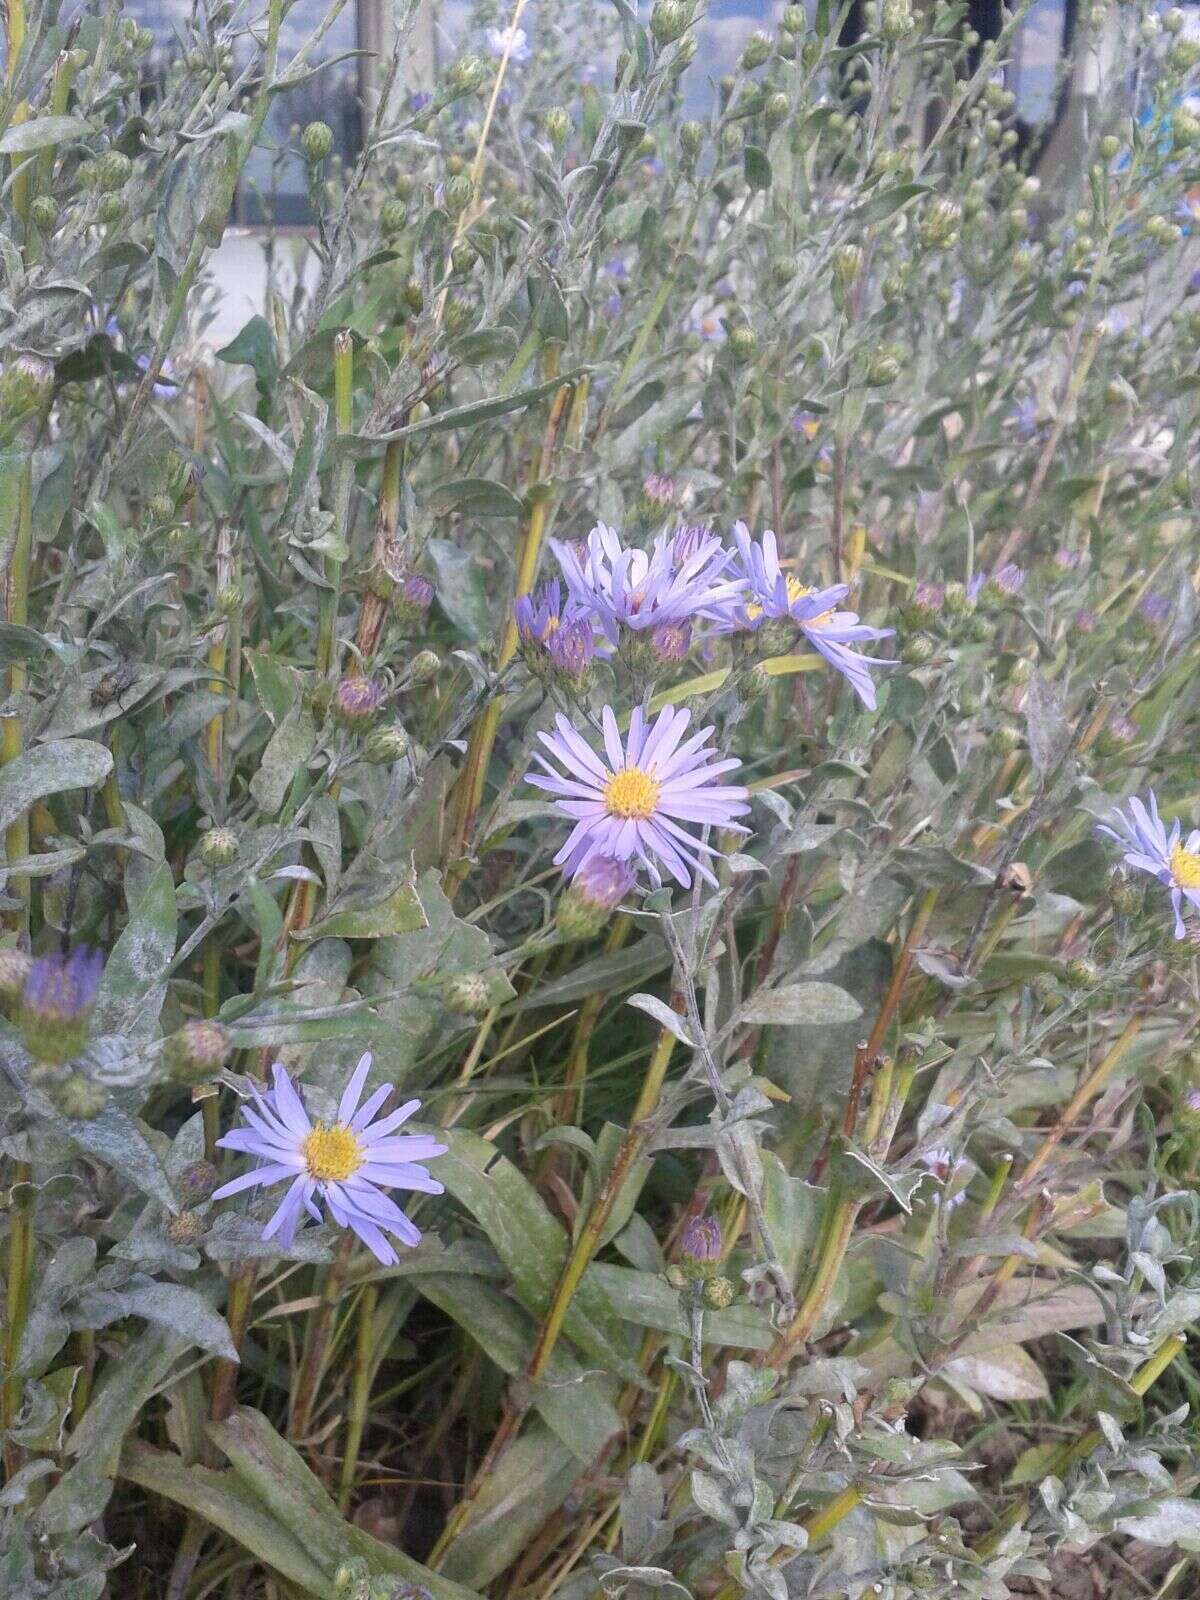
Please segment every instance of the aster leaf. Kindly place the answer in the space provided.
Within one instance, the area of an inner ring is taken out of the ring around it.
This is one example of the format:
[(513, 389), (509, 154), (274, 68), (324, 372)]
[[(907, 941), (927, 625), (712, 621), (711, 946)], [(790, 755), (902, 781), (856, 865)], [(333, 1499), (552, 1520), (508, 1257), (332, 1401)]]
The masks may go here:
[(835, 984), (819, 981), (803, 981), (760, 990), (750, 997), (739, 1010), (736, 1021), (740, 1024), (798, 1025), (834, 1024), (854, 1021), (862, 1015), (862, 1007), (847, 990)]
[(553, 1513), (565, 1502), (585, 1469), (540, 1418), (535, 1416), (503, 1453), (473, 1503), (469, 1517), (450, 1545), (442, 1566), (445, 1576), (483, 1589), (527, 1550), (531, 1541)]
[(692, 1049), (696, 1048), (696, 1041), (692, 1038), (688, 1022), (684, 1017), (653, 995), (642, 993), (638, 993), (628, 998), (627, 1004), (648, 1014), (679, 1041)]
[(7, 828), (40, 800), (57, 793), (97, 787), (107, 779), (113, 768), (113, 755), (103, 744), (81, 739), (63, 739), (36, 745), (22, 752), (0, 771), (0, 829)]

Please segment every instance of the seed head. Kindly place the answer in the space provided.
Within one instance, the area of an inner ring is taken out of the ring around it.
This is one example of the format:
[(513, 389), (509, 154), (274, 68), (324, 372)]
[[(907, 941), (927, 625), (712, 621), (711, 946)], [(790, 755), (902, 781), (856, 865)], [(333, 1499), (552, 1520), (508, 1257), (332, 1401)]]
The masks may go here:
[(185, 1248), (194, 1244), (201, 1238), (206, 1230), (206, 1223), (201, 1214), (194, 1210), (184, 1210), (169, 1219), (166, 1224), (165, 1231), (168, 1238), (172, 1243)]
[(226, 1030), (216, 1021), (208, 1019), (192, 1019), (168, 1039), (164, 1048), (164, 1059), (171, 1077), (177, 1082), (192, 1085), (211, 1081), (226, 1063), (230, 1052), (230, 1043)]

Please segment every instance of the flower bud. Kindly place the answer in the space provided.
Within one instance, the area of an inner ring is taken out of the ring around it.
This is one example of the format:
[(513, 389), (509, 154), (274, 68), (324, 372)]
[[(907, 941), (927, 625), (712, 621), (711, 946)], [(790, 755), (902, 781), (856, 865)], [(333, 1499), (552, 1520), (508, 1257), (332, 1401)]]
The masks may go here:
[(761, 66), (769, 59), (773, 45), (772, 37), (764, 31), (758, 30), (751, 35), (743, 49), (740, 59), (740, 65), (744, 71), (751, 71)]
[(965, 586), (961, 583), (954, 580), (945, 584), (944, 595), (944, 603), (947, 613), (953, 616), (963, 616), (970, 610), (971, 604), (967, 596)]
[(217, 870), (233, 863), (239, 856), (239, 841), (235, 831), (227, 827), (221, 826), (207, 830), (201, 837), (198, 849), (198, 855), (203, 864), (212, 870)]
[(462, 175), (449, 178), (445, 185), (444, 196), (446, 208), (453, 215), (458, 216), (467, 210), (474, 197), (474, 186), (469, 176)]
[(1176, 1124), (1186, 1131), (1193, 1133), (1200, 1132), (1200, 1088), (1190, 1087), (1180, 1095), (1176, 1108)]
[(882, 386), (892, 383), (899, 377), (901, 369), (899, 361), (893, 356), (888, 354), (880, 354), (870, 361), (866, 375), (868, 384), (872, 386)]
[(1093, 989), (1100, 983), (1102, 974), (1096, 963), (1086, 957), (1077, 957), (1066, 963), (1065, 974), (1068, 981), (1075, 987), (1085, 989)]
[(164, 1230), (170, 1242), (182, 1248), (193, 1246), (204, 1234), (207, 1226), (202, 1214), (194, 1210), (184, 1210), (168, 1219)]
[(129, 157), (116, 150), (110, 150), (88, 164), (85, 176), (89, 186), (100, 194), (111, 194), (124, 187), (132, 174), (133, 164)]
[(73, 1121), (91, 1121), (102, 1112), (108, 1101), (108, 1092), (81, 1072), (72, 1072), (65, 1077), (50, 1082), (45, 1089), (55, 1109), (64, 1117)]
[(733, 1302), (736, 1296), (735, 1286), (728, 1278), (718, 1276), (707, 1278), (701, 1286), (701, 1299), (707, 1309), (720, 1310), (728, 1308)]
[(928, 203), (922, 212), (917, 225), (917, 238), (920, 245), (927, 250), (943, 249), (952, 246), (957, 240), (962, 211), (957, 202), (944, 197), (937, 197)]
[(403, 299), (407, 308), (414, 313), (419, 313), (424, 307), (424, 295), (422, 287), (416, 280), (409, 280), (406, 284), (403, 291)]
[(723, 1252), (723, 1240), (720, 1225), (713, 1216), (690, 1216), (679, 1233), (680, 1266), (690, 1281), (712, 1279)]
[(542, 126), (548, 140), (555, 149), (562, 149), (571, 131), (571, 119), (566, 109), (561, 106), (554, 106), (547, 110), (543, 117)]
[(740, 326), (733, 329), (729, 336), (729, 348), (732, 355), (738, 362), (746, 362), (753, 358), (757, 349), (757, 339), (753, 330), (745, 326)]
[(768, 129), (776, 129), (786, 121), (790, 111), (790, 102), (788, 96), (782, 92), (777, 92), (768, 96), (763, 108), (763, 116)]
[(697, 121), (686, 121), (680, 126), (678, 135), (681, 149), (686, 158), (693, 159), (697, 156), (704, 143), (705, 131), (703, 125)]
[(836, 279), (846, 290), (852, 285), (857, 277), (862, 265), (862, 248), (854, 244), (843, 244), (835, 248), (831, 257), (831, 267)]
[(53, 364), (41, 357), (34, 355), (21, 355), (6, 364), (0, 377), (0, 417), (9, 420), (45, 408), (53, 394), (55, 377)]
[(780, 21), (780, 26), (783, 31), (794, 36), (801, 35), (807, 32), (808, 26), (808, 15), (805, 7), (798, 5), (789, 5), (784, 8)]
[(478, 89), (485, 79), (487, 71), (485, 64), (479, 57), (467, 56), (461, 58), (450, 66), (446, 74), (446, 82), (455, 94), (469, 94)]
[(466, 331), (473, 319), (476, 311), (470, 301), (459, 296), (450, 296), (443, 309), (443, 324), (449, 334), (453, 335)]
[(990, 741), (993, 749), (997, 754), (1004, 755), (1012, 754), (1021, 747), (1022, 737), (1019, 729), (1014, 724), (1006, 722), (998, 725), (992, 732)]
[(491, 1009), (491, 989), (486, 975), (481, 972), (464, 972), (455, 974), (444, 981), (441, 991), (443, 1002), (452, 1011), (470, 1017), (482, 1017)]
[(327, 158), (333, 147), (333, 131), (326, 122), (314, 120), (306, 125), (301, 136), (301, 146), (304, 158), (310, 165), (316, 165)]
[(382, 233), (389, 237), (396, 235), (403, 231), (407, 223), (407, 207), (404, 201), (393, 197), (385, 200), (380, 210), (380, 225)]
[(220, 1181), (220, 1174), (213, 1163), (201, 1158), (187, 1164), (180, 1173), (175, 1185), (177, 1195), (189, 1206), (198, 1205), (210, 1198)]
[(666, 46), (680, 38), (687, 28), (690, 19), (688, 7), (683, 4), (681, 0), (656, 0), (651, 12), (649, 27), (652, 37), (659, 46)]
[(407, 733), (401, 726), (395, 724), (372, 729), (363, 742), (362, 756), (369, 764), (389, 765), (407, 757), (411, 748)]
[(892, 43), (898, 42), (909, 34), (915, 26), (910, 0), (883, 0), (880, 22), (880, 32), (885, 41)]
[(105, 194), (98, 199), (96, 216), (99, 222), (106, 226), (112, 226), (123, 221), (126, 215), (126, 203), (119, 194)]
[(59, 205), (50, 195), (41, 194), (34, 197), (30, 204), (29, 213), (31, 219), (40, 232), (48, 235), (55, 227), (59, 217)]
[(688, 33), (678, 43), (674, 56), (670, 64), (670, 70), (673, 76), (677, 76), (687, 69), (696, 56), (698, 49), (698, 39), (694, 33)]
[(936, 647), (934, 641), (926, 634), (916, 634), (905, 641), (901, 649), (901, 658), (904, 663), (911, 666), (919, 666), (927, 664), (934, 656)]
[(409, 667), (408, 680), (412, 685), (425, 685), (435, 680), (442, 668), (442, 663), (436, 652), (427, 649), (419, 652), (413, 659)]
[(164, 1046), (163, 1058), (170, 1077), (177, 1083), (193, 1085), (212, 1081), (225, 1065), (230, 1053), (230, 1042), (226, 1029), (214, 1020), (197, 1018), (189, 1021), (168, 1038)]
[(8, 1015), (20, 999), (32, 965), (32, 958), (20, 950), (13, 948), (0, 949), (0, 1006)]
[(382, 685), (363, 676), (352, 676), (340, 680), (334, 692), (330, 709), (335, 720), (346, 728), (360, 731), (369, 726), (381, 708), (384, 695)]
[(627, 862), (604, 856), (592, 856), (579, 870), (560, 899), (556, 914), (557, 925), (564, 938), (581, 939), (593, 937), (607, 921), (611, 913), (632, 889), (636, 881), (636, 874)]

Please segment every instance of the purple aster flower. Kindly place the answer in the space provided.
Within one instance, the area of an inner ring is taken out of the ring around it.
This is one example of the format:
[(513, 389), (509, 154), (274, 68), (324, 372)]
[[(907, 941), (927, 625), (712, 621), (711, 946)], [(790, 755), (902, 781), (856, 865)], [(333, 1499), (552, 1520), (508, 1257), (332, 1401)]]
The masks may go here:
[(335, 718), (348, 727), (359, 728), (373, 719), (381, 708), (384, 698), (384, 690), (382, 684), (357, 674), (340, 680), (334, 692), (331, 709)]
[(700, 525), (684, 525), (677, 528), (672, 538), (671, 549), (672, 560), (678, 566), (683, 565), (694, 557), (708, 539), (712, 537), (708, 528)]
[(600, 523), (590, 533), (582, 556), (572, 545), (550, 540), (574, 604), (591, 615), (612, 646), (619, 645), (621, 627), (637, 631), (652, 630), (666, 623), (681, 623), (736, 596), (739, 585), (721, 579), (731, 557), (715, 535), (699, 540), (694, 554), (679, 564), (674, 560), (672, 538), (664, 534), (657, 536), (651, 553), (623, 546), (618, 532)]
[(714, 729), (707, 726), (683, 741), (691, 719), (689, 710), (665, 707), (648, 729), (641, 708), (634, 708), (624, 744), (611, 706), (602, 711), (604, 755), (598, 755), (560, 713), (554, 734), (540, 733), (539, 738), (565, 771), (536, 754), (542, 773), (526, 775), (529, 783), (556, 796), (556, 808), (576, 824), (554, 859), (572, 879), (595, 855), (626, 862), (639, 861), (657, 886), (661, 881), (660, 866), (685, 889), (691, 885), (693, 871), (715, 887), (716, 881), (705, 860), (720, 854), (681, 824), (749, 831), (733, 820), (749, 811), (747, 789), (718, 781), (741, 764), (736, 758), (716, 759), (717, 751), (708, 741)]
[(434, 598), (434, 589), (430, 580), (418, 574), (410, 573), (404, 578), (401, 588), (404, 602), (408, 606), (420, 611), (428, 610)]
[(486, 33), (486, 44), (489, 54), (496, 59), (501, 59), (507, 51), (508, 59), (511, 64), (518, 66), (527, 64), (532, 55), (524, 28), (508, 28), (490, 27)]
[(364, 1053), (343, 1091), (334, 1121), (328, 1125), (312, 1122), (286, 1070), (278, 1063), (273, 1066), (273, 1086), (240, 1108), (245, 1125), (217, 1140), (218, 1146), (256, 1157), (260, 1165), (217, 1189), (211, 1198), (218, 1200), (251, 1188), (290, 1180), (286, 1194), (262, 1232), (264, 1241), (277, 1236), (282, 1246), (290, 1245), (304, 1214), (321, 1221), (317, 1199), (323, 1200), (335, 1224), (352, 1230), (383, 1265), (394, 1265), (399, 1258), (386, 1233), (392, 1233), (408, 1246), (417, 1245), (422, 1234), (383, 1190), (397, 1188), (439, 1195), (444, 1189), (420, 1163), (445, 1153), (448, 1147), (427, 1135), (390, 1136), (421, 1104), (414, 1098), (377, 1121), (373, 1120), (391, 1093), (391, 1084), (380, 1086), (359, 1106), (373, 1057)]
[(655, 156), (644, 159), (641, 163), (641, 171), (648, 176), (660, 176), (664, 169), (662, 160)]
[(45, 1062), (62, 1063), (77, 1055), (87, 1041), (90, 1019), (96, 1003), (103, 969), (103, 956), (99, 951), (86, 946), (78, 946), (68, 955), (53, 953), (34, 959), (25, 980), (20, 1003), (19, 1022), (24, 1042), (30, 1054)]
[(514, 603), (514, 617), (521, 642), (543, 644), (563, 621), (562, 586), (557, 579), (546, 582), (534, 595), (527, 594), (518, 597)]
[(1068, 298), (1077, 298), (1083, 294), (1086, 287), (1082, 280), (1073, 280), (1067, 284), (1065, 292)]
[(744, 523), (738, 522), (732, 531), (739, 559), (735, 569), (744, 586), (738, 602), (707, 612), (720, 631), (755, 630), (770, 620), (789, 620), (798, 626), (808, 643), (837, 671), (845, 677), (868, 709), (876, 708), (875, 688), (868, 669), (869, 665), (890, 666), (892, 662), (859, 654), (850, 648), (852, 644), (891, 637), (894, 630), (873, 628), (860, 622), (856, 613), (835, 609), (850, 591), (844, 583), (817, 590), (782, 572), (774, 533), (768, 529), (759, 543), (752, 540)]
[(1072, 617), (1071, 625), (1074, 630), (1084, 634), (1091, 634), (1099, 624), (1099, 616), (1092, 608), (1080, 608)]
[(714, 285), (713, 292), (716, 297), (722, 299), (729, 299), (734, 297), (735, 289), (731, 279), (727, 277), (723, 277)]
[(921, 581), (916, 584), (910, 598), (910, 604), (913, 611), (924, 616), (932, 616), (941, 612), (945, 599), (945, 583), (930, 581)]
[(1135, 796), (1109, 814), (1112, 825), (1099, 824), (1097, 830), (1116, 842), (1123, 848), (1123, 860), (1130, 867), (1149, 874), (1169, 889), (1175, 917), (1175, 937), (1182, 940), (1186, 931), (1182, 915), (1182, 902), (1186, 899), (1192, 907), (1200, 910), (1200, 829), (1192, 829), (1184, 843), (1181, 838), (1182, 828), (1177, 818), (1168, 830), (1160, 817), (1155, 794), (1151, 789), (1147, 793), (1148, 805)]
[(974, 603), (986, 589), (987, 593), (997, 598), (1015, 596), (1023, 586), (1026, 574), (1022, 568), (1015, 563), (1007, 563), (990, 574), (976, 573), (967, 584), (966, 589), (967, 598)]
[(1153, 627), (1164, 627), (1171, 616), (1171, 602), (1168, 596), (1152, 591), (1145, 594), (1139, 602), (1138, 611), (1142, 618)]
[(1008, 422), (1018, 439), (1024, 442), (1030, 441), (1037, 433), (1037, 400), (1032, 396), (1026, 396), (1019, 400), (1009, 413)]
[(702, 314), (696, 313), (688, 318), (685, 324), (685, 331), (694, 334), (706, 343), (723, 344), (727, 336), (722, 320), (714, 311)]
[(618, 282), (624, 282), (628, 280), (629, 274), (625, 262), (621, 257), (617, 256), (605, 262), (601, 270), (608, 276)]
[(431, 102), (431, 94), (424, 92), (417, 91), (410, 93), (407, 97), (407, 109), (414, 114), (418, 114), (428, 107)]
[(816, 415), (808, 411), (800, 411), (792, 417), (790, 425), (793, 432), (803, 436), (807, 440), (813, 440), (819, 431), (821, 421)]
[(1186, 293), (1191, 294), (1200, 293), (1200, 268), (1196, 268), (1189, 276)]
[(1053, 558), (1055, 566), (1065, 572), (1074, 571), (1083, 564), (1085, 557), (1083, 552), (1063, 547), (1056, 550)]
[(601, 302), (600, 310), (604, 316), (611, 319), (620, 313), (622, 302), (620, 294), (614, 290)]

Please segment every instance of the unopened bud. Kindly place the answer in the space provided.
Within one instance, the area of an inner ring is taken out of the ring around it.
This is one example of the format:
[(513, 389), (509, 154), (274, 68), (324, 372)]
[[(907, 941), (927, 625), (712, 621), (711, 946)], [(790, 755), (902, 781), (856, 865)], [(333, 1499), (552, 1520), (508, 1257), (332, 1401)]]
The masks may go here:
[(853, 244), (844, 244), (835, 248), (831, 257), (831, 268), (837, 281), (845, 288), (849, 288), (854, 282), (861, 268), (863, 257), (861, 247)]
[(227, 827), (219, 826), (208, 830), (203, 834), (199, 843), (198, 854), (204, 865), (214, 870), (230, 865), (237, 859), (239, 852), (239, 841), (235, 831)]
[(656, 0), (651, 13), (650, 22), (650, 32), (656, 43), (663, 46), (673, 43), (682, 36), (688, 26), (689, 18), (688, 8), (679, 0)]
[(961, 207), (954, 201), (944, 197), (937, 197), (928, 203), (921, 214), (917, 226), (917, 238), (922, 247), (929, 250), (947, 248), (956, 242), (962, 215)]
[(124, 187), (132, 174), (133, 164), (129, 157), (117, 150), (111, 150), (96, 158), (88, 166), (86, 177), (89, 184), (98, 194), (111, 194)]
[(773, 44), (771, 36), (763, 30), (757, 30), (750, 37), (743, 49), (739, 62), (743, 70), (751, 71), (761, 66), (769, 59)]
[(1085, 989), (1094, 989), (1101, 982), (1101, 972), (1096, 963), (1086, 957), (1076, 957), (1067, 963), (1065, 970), (1066, 977), (1073, 986)]
[(59, 217), (59, 205), (50, 195), (42, 194), (34, 197), (30, 205), (29, 216), (41, 233), (48, 234), (55, 228)]
[(449, 1010), (471, 1017), (483, 1017), (491, 1007), (491, 987), (485, 974), (478, 972), (457, 973), (446, 980), (442, 986), (442, 998)]
[(301, 138), (301, 146), (305, 161), (314, 166), (327, 158), (333, 146), (333, 133), (328, 124), (322, 121), (311, 121), (304, 129)]
[(409, 682), (415, 685), (423, 685), (432, 682), (440, 673), (442, 666), (439, 656), (433, 650), (422, 650), (413, 659), (410, 665), (408, 675)]
[(719, 1310), (728, 1308), (733, 1302), (736, 1296), (735, 1286), (728, 1278), (718, 1276), (707, 1278), (701, 1286), (701, 1300), (708, 1309)]
[(392, 197), (384, 202), (380, 210), (380, 227), (384, 235), (390, 237), (402, 232), (407, 223), (407, 207), (403, 200)]
[(195, 1244), (203, 1235), (206, 1230), (205, 1220), (199, 1212), (192, 1210), (184, 1210), (170, 1218), (166, 1223), (165, 1230), (167, 1237), (173, 1244), (185, 1248)]
[(446, 82), (455, 94), (465, 94), (474, 92), (483, 82), (487, 71), (486, 66), (480, 58), (473, 56), (466, 56), (451, 65), (446, 74)]
[(542, 126), (548, 140), (555, 149), (561, 149), (568, 137), (571, 129), (571, 118), (563, 106), (553, 106), (544, 114)]
[(364, 741), (362, 752), (364, 759), (371, 764), (389, 765), (407, 757), (410, 751), (410, 743), (406, 731), (397, 724), (373, 729)]
[(686, 121), (680, 126), (678, 134), (681, 148), (685, 156), (690, 159), (695, 159), (704, 144), (705, 131), (703, 125), (697, 121)]
[(741, 326), (733, 329), (729, 336), (729, 346), (731, 354), (740, 362), (749, 361), (755, 355), (757, 348), (757, 339), (753, 330), (745, 326)]
[(169, 1074), (174, 1081), (182, 1084), (195, 1085), (211, 1081), (223, 1068), (230, 1054), (230, 1042), (226, 1029), (215, 1020), (198, 1018), (189, 1021), (165, 1041), (163, 1057)]
[(474, 198), (474, 186), (469, 176), (462, 175), (449, 178), (444, 187), (444, 197), (446, 208), (454, 215), (459, 215), (467, 210)]
[(712, 1216), (693, 1216), (686, 1221), (679, 1235), (679, 1247), (682, 1269), (689, 1279), (694, 1281), (712, 1278), (721, 1259), (723, 1248), (723, 1240), (720, 1225)]
[(189, 1206), (197, 1205), (210, 1198), (220, 1181), (220, 1174), (213, 1163), (204, 1159), (198, 1159), (187, 1164), (180, 1173), (175, 1185), (177, 1195)]
[(57, 1111), (64, 1117), (73, 1121), (91, 1121), (102, 1112), (108, 1101), (108, 1092), (82, 1073), (73, 1072), (63, 1078), (50, 1082), (46, 1088), (48, 1096)]

